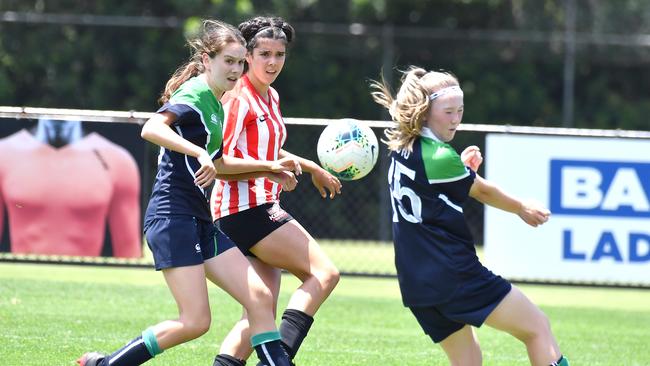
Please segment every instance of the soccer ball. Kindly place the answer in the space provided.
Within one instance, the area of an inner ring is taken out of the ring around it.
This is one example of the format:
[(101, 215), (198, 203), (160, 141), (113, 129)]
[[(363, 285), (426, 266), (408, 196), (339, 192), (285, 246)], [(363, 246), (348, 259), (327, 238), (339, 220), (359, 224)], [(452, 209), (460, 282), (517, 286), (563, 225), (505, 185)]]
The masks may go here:
[(374, 133), (371, 128), (361, 122), (351, 119), (344, 119), (330, 123), (323, 131), (319, 138), (317, 146), (317, 154), (322, 167), (329, 172), (342, 180), (357, 180), (367, 175), (372, 169), (377, 161), (378, 153), (378, 142)]

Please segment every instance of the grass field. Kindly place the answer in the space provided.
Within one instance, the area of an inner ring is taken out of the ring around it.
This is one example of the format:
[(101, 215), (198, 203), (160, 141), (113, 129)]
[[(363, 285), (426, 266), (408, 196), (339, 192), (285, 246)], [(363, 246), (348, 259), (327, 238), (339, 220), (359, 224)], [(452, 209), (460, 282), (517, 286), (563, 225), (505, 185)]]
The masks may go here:
[[(160, 274), (152, 270), (80, 266), (18, 264), (0, 263), (0, 366), (55, 365), (72, 366), (76, 357), (88, 350), (112, 351), (150, 325), (176, 315), (176, 308)], [(318, 314), (312, 332), (305, 342), (297, 359), (299, 366), (348, 365), (416, 366), (446, 364), (442, 351), (425, 337), (408, 311), (401, 305), (396, 280), (344, 277), (332, 296)], [(631, 366), (650, 365), (650, 353), (647, 345), (650, 338), (650, 290), (584, 288), (553, 286), (520, 286), (549, 316), (563, 351), (569, 356), (573, 365), (620, 365)], [(239, 306), (213, 285), (211, 292), (213, 326), (209, 333), (201, 338), (167, 351), (147, 364), (182, 366), (210, 365), (221, 339), (240, 313)], [(484, 327), (478, 330), (486, 365), (526, 365), (527, 361), (524, 347), (508, 335)], [(298, 283), (291, 276), (284, 276), (280, 303), (285, 305), (289, 294)]]

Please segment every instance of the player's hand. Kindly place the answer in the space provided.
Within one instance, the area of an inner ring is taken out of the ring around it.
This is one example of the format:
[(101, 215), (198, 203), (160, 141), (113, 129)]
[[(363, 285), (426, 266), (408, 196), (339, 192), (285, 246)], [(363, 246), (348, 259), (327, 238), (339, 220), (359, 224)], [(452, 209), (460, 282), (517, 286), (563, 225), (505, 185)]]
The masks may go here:
[(483, 161), (482, 155), (479, 148), (473, 145), (466, 148), (461, 154), (461, 159), (463, 163), (475, 172), (478, 170)]
[(276, 172), (289, 171), (293, 172), (296, 176), (302, 174), (302, 168), (298, 160), (298, 159), (289, 156), (272, 162), (270, 169), (271, 172)]
[(547, 222), (551, 214), (551, 212), (540, 204), (536, 202), (532, 201), (524, 201), (521, 205), (518, 215), (523, 221), (532, 226), (536, 227), (543, 224)]
[(279, 172), (268, 172), (268, 178), (272, 181), (281, 185), (283, 191), (290, 191), (294, 190), (298, 183), (296, 176), (292, 172), (284, 171)]
[(207, 151), (203, 151), (197, 158), (200, 165), (201, 165), (199, 169), (195, 174), (194, 183), (198, 186), (202, 188), (206, 188), (210, 186), (214, 181), (216, 177), (216, 169), (212, 160)]
[(342, 185), (339, 180), (339, 179), (334, 176), (322, 168), (319, 168), (311, 173), (312, 178), (312, 182), (318, 190), (323, 198), (327, 198), (327, 189), (329, 192), (329, 198), (332, 199), (337, 195), (335, 194), (341, 194)]

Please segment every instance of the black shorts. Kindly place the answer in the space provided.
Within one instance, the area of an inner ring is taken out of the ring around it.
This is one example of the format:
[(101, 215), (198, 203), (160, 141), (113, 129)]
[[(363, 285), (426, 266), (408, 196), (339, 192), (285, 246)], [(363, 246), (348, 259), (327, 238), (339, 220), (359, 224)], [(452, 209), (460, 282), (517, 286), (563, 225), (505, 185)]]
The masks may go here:
[(506, 280), (486, 270), (485, 274), (461, 285), (450, 300), (444, 303), (435, 305), (409, 308), (426, 334), (436, 343), (441, 342), (450, 335), (459, 330), (468, 324), (479, 328), (491, 313), (511, 290), (511, 284)]
[(249, 250), (257, 243), (287, 222), (293, 220), (293, 217), (282, 208), (276, 201), (275, 203), (267, 203), (233, 214), (221, 218), (216, 221), (217, 225), (227, 236), (231, 238), (244, 255), (254, 257), (256, 256)]
[(170, 216), (172, 217), (150, 219), (145, 222), (144, 230), (148, 245), (152, 252), (156, 270), (201, 264), (205, 261), (218, 255), (234, 247), (234, 243), (211, 222), (198, 219), (191, 216)]

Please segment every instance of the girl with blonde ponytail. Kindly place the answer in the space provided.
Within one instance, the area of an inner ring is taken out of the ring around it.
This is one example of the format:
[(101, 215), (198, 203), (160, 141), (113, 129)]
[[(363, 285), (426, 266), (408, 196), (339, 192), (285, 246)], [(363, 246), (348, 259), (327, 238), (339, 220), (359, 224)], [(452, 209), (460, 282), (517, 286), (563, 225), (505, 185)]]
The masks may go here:
[(223, 109), (219, 99), (225, 91), (232, 89), (242, 73), (246, 52), (244, 40), (236, 28), (216, 20), (205, 20), (199, 38), (189, 41), (192, 51), (191, 59), (176, 71), (169, 80), (160, 100), (164, 105), (144, 124), (141, 135), (145, 139), (161, 146), (158, 170), (145, 217), (144, 228), (147, 243), (152, 251), (156, 270), (161, 271), (178, 307), (178, 318), (161, 322), (143, 331), (141, 335), (110, 355), (94, 352), (86, 353), (77, 361), (80, 366), (128, 366), (141, 365), (169, 348), (196, 338), (207, 332), (211, 322), (211, 315), (206, 278), (220, 287), (242, 304), (249, 314), (251, 333), (250, 341), (264, 365), (290, 366), (289, 360), (280, 343), (280, 335), (275, 324), (272, 294), (250, 264), (227, 236), (212, 224), (208, 200), (217, 172), (234, 174), (249, 173), (264, 174), (293, 171), (300, 174), (300, 167), (296, 160), (290, 158), (273, 161), (250, 161), (222, 155), (222, 125), (224, 118)]
[(525, 344), (531, 365), (569, 366), (568, 360), (562, 356), (545, 315), (517, 288), (501, 277), (494, 274), (480, 263), (476, 255), (473, 239), (463, 215), (463, 204), (470, 196), (485, 204), (516, 214), (525, 222), (534, 227), (545, 223), (551, 214), (547, 209), (537, 204), (512, 197), (475, 173), (482, 162), (480, 151), (474, 146), (469, 147), (460, 155), (448, 144), (453, 138), (463, 117), (464, 95), (456, 77), (449, 73), (429, 71), (412, 66), (403, 76), (397, 95), (393, 97), (385, 81), (372, 83), (372, 98), (387, 110), (396, 126), (386, 130), (384, 143), (388, 145), (391, 160), (388, 177), (392, 207), (393, 235), (396, 268), (404, 305), (410, 309), (427, 335), (442, 347), (452, 365), (482, 365), (482, 357), (480, 348), (472, 326), (478, 327), (485, 323), (492, 327), (510, 333)]

